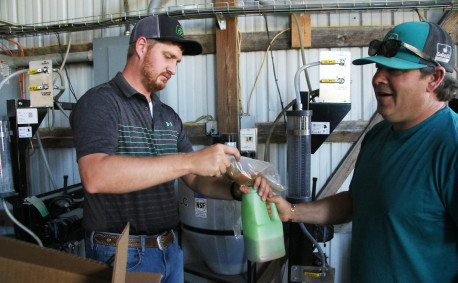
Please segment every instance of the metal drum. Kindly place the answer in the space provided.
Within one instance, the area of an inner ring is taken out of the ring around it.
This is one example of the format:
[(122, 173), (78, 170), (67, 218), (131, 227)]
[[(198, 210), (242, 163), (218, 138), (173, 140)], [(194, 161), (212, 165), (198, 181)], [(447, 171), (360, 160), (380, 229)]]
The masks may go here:
[(180, 217), (182, 224), (183, 237), (185, 238), (213, 272), (226, 275), (234, 275), (246, 272), (247, 268), (247, 262), (245, 254), (243, 236), (236, 238), (233, 228), (234, 225), (241, 225), (240, 215), (241, 213), (241, 202), (210, 199), (196, 193), (191, 190), (180, 180), (178, 182), (178, 193)]

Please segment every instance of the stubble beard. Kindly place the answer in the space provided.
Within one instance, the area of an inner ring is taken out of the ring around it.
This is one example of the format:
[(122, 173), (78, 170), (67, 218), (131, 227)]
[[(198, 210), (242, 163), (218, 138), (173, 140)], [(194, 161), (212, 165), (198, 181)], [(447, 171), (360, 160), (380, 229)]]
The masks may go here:
[(153, 68), (152, 64), (149, 59), (149, 54), (148, 54), (143, 63), (142, 70), (142, 83), (147, 91), (152, 93), (155, 92), (159, 91), (165, 88), (166, 84), (166, 83), (159, 84), (158, 82), (160, 74), (156, 75), (151, 71)]

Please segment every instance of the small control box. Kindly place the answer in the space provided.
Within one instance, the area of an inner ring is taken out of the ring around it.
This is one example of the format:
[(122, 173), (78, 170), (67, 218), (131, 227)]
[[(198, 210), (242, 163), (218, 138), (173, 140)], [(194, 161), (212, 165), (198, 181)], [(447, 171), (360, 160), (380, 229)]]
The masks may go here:
[(30, 93), (30, 107), (53, 107), (54, 103), (53, 98), (53, 90), (52, 65), (52, 60), (41, 60), (39, 61), (30, 61), (29, 64), (29, 72), (28, 70), (29, 84), (28, 89)]

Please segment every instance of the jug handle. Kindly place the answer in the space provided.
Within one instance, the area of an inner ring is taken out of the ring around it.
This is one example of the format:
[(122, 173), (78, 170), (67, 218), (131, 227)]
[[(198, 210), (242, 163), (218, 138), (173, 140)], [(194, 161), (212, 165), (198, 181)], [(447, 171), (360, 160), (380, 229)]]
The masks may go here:
[(280, 218), (277, 210), (276, 207), (275, 203), (271, 202), (269, 202), (270, 208), (271, 206), (272, 215), (271, 220), (280, 220)]

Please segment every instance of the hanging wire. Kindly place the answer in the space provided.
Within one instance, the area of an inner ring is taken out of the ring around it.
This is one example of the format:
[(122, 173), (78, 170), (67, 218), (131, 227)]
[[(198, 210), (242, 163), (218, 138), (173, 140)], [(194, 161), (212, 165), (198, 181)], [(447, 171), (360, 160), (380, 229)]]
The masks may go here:
[(269, 53), (269, 51), (273, 43), (281, 34), (289, 30), (290, 30), (290, 28), (286, 28), (278, 33), (272, 40), (269, 45), (265, 53), (263, 61), (260, 68), (254, 84), (251, 92), (249, 98), (247, 108), (247, 114), (250, 115), (250, 110), (251, 100), (255, 89), (262, 71), (264, 64)]
[[(283, 102), (282, 97), (278, 83), (278, 79), (277, 77), (275, 63), (273, 55), (273, 50), (271, 49), (270, 51), (274, 78), (277, 90), (279, 97), (281, 108), (284, 109), (284, 105)], [(269, 30), (268, 28), (267, 17), (264, 13), (264, 17), (267, 35), (268, 37), (269, 42), (270, 40)], [(286, 122), (286, 115), (283, 115), (284, 119), (285, 124)]]
[[(67, 78), (68, 82), (69, 89), (73, 96), (76, 102), (77, 101), (78, 101), (69, 76), (68, 71), (66, 66), (64, 66), (65, 73)], [(59, 49), (61, 49), (62, 45), (61, 45), (59, 33), (55, 32), (58, 41)], [(63, 62), (64, 60), (64, 54), (63, 56), (61, 52), (61, 55)]]
[(269, 162), (270, 162), (270, 140), (274, 130), (278, 123), (280, 119), (288, 109), (292, 107), (296, 102), (296, 100), (294, 99), (284, 108), (282, 110), (277, 116), (275, 120), (272, 124), (269, 130), (268, 136), (267, 136), (264, 149), (264, 161)]

